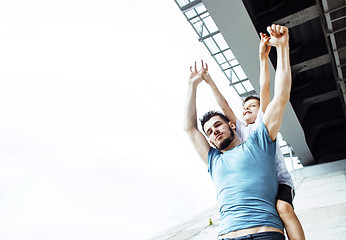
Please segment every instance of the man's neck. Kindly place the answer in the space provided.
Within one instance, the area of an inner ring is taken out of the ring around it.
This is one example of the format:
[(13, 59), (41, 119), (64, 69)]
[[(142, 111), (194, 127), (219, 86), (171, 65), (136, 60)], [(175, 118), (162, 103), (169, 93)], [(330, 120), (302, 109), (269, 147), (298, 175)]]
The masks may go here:
[(223, 153), (232, 149), (237, 146), (241, 144), (243, 142), (237, 137), (239, 136), (235, 136), (234, 140), (232, 141), (228, 147), (220, 151)]

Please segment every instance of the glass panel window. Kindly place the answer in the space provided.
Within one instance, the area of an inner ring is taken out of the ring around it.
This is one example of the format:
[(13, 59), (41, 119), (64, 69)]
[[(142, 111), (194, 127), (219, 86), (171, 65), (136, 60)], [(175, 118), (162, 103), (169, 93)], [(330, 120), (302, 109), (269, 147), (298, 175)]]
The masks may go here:
[(241, 67), (242, 66), (238, 66), (233, 68), (238, 77), (238, 78), (242, 80), (247, 78), (246, 75)]
[(240, 95), (241, 94), (242, 94), (246, 92), (246, 91), (241, 83), (237, 84), (234, 85), (234, 86)]
[(201, 13), (206, 11), (206, 9), (204, 5), (199, 5), (199, 6), (195, 8), (198, 13)]
[(232, 82), (232, 69), (231, 69), (224, 71), (224, 72), (228, 79), (231, 84)]
[(193, 26), (198, 33), (200, 37), (202, 33), (203, 35), (202, 31), (203, 27), (203, 22), (201, 21), (194, 23)]
[(191, 24), (193, 25), (198, 22), (201, 22), (201, 19), (199, 17), (195, 17), (197, 18), (194, 18), (191, 20), (190, 21)]
[(229, 60), (236, 58), (235, 57), (230, 49), (224, 52), (225, 57)]
[(248, 80), (244, 82), (243, 81), (243, 85), (248, 92), (254, 90), (254, 89), (250, 81)]
[(208, 17), (209, 15), (209, 13), (207, 12), (205, 13), (201, 15), (200, 14), (200, 18), (204, 19)]
[(227, 62), (223, 64), (221, 64), (222, 71), (223, 70), (224, 70), (228, 68), (230, 68), (230, 66), (228, 62)]
[(281, 147), (282, 154), (290, 153), (290, 150), (288, 146), (284, 146), (286, 147)]
[(227, 49), (228, 47), (228, 45), (221, 34), (220, 32), (219, 34), (218, 34), (214, 36), (213, 36), (215, 40), (219, 46), (221, 50)]
[[(239, 79), (236, 75), (236, 74), (233, 73), (232, 76), (232, 83), (235, 83), (239, 81)], [(232, 69), (232, 71), (233, 71), (233, 70)]]
[(207, 28), (205, 24), (203, 26), (203, 30), (202, 37), (204, 37), (210, 34), (211, 33), (208, 28)]
[(217, 64), (222, 64), (226, 62), (226, 60), (223, 54), (221, 53), (214, 56), (215, 60), (219, 63)]
[(240, 63), (236, 60), (238, 59), (233, 59), (235, 60), (231, 60), (230, 63), (232, 66), (235, 66), (239, 64)]
[(212, 54), (214, 54), (220, 51), (220, 50), (212, 38), (208, 38), (204, 40), (204, 42), (209, 50), (210, 50)]
[(191, 18), (197, 15), (196, 11), (193, 9), (190, 10), (186, 12), (185, 13), (185, 14), (187, 18)]
[(208, 17), (204, 19), (204, 21), (207, 27), (210, 32), (214, 32), (218, 30), (218, 29), (216, 25), (210, 16), (208, 16)]
[(190, 1), (184, 0), (177, 0), (177, 4), (178, 3), (180, 7), (182, 7), (188, 4)]

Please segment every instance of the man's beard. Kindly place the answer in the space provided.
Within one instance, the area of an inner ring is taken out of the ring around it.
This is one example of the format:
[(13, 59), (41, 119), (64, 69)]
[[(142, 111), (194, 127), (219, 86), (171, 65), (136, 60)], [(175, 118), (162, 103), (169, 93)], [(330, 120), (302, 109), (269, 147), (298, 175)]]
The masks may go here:
[(220, 142), (219, 146), (214, 145), (216, 146), (215, 147), (219, 150), (223, 150), (227, 148), (231, 143), (234, 139), (235, 138), (235, 134), (233, 130), (232, 130), (230, 126), (229, 127), (231, 134), (230, 136), (226, 138), (221, 142)]

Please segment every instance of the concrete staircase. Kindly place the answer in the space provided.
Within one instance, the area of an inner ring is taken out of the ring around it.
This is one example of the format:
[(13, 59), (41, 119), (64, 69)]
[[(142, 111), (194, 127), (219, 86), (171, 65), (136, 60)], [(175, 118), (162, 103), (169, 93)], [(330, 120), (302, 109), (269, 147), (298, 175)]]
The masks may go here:
[[(343, 160), (335, 162), (327, 163), (301, 168), (291, 172), (296, 188), (296, 195), (294, 201), (295, 210), (303, 226), (307, 240), (346, 240), (346, 160)], [(206, 240), (217, 239), (219, 222), (218, 207), (214, 206), (189, 221), (175, 227), (167, 230), (150, 239), (151, 240)], [(210, 218), (212, 223), (210, 225)]]

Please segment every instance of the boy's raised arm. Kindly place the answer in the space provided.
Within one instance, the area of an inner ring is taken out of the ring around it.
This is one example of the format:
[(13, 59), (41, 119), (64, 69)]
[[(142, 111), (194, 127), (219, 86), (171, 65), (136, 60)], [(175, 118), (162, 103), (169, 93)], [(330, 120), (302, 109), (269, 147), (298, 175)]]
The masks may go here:
[(263, 113), (267, 110), (266, 109), (270, 102), (270, 72), (269, 68), (268, 57), (271, 47), (269, 44), (270, 37), (262, 33), (260, 33), (261, 38), (259, 48), (260, 70), (260, 107)]
[(271, 36), (269, 43), (271, 46), (275, 46), (277, 51), (277, 67), (275, 77), (275, 86), (274, 97), (268, 106), (263, 118), (263, 121), (268, 131), (270, 138), (274, 141), (280, 129), (282, 120), (286, 105), (289, 100), (291, 88), (291, 71), (289, 53), (289, 36), (287, 27), (273, 24), (273, 25), (267, 28), (267, 29)]
[(210, 87), (217, 102), (220, 107), (225, 115), (232, 123), (236, 125), (236, 121), (237, 119), (234, 113), (230, 107), (227, 101), (223, 96), (217, 87), (215, 83), (208, 72), (208, 67), (206, 64), (206, 68), (202, 75), (204, 80), (205, 80)]
[[(188, 84), (188, 90), (185, 104), (184, 125), (184, 129), (188, 135), (194, 146), (198, 154), (207, 165), (207, 159), (208, 153), (210, 146), (208, 142), (204, 136), (202, 132), (199, 131), (197, 124), (197, 116), (196, 103), (197, 87), (200, 82), (203, 81), (202, 74), (204, 70), (203, 68), (197, 72), (196, 63), (193, 70), (191, 66), (190, 69), (191, 72)], [(203, 62), (202, 63), (202, 67), (203, 67)]]

